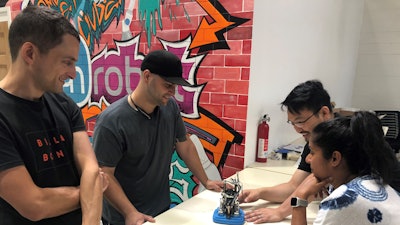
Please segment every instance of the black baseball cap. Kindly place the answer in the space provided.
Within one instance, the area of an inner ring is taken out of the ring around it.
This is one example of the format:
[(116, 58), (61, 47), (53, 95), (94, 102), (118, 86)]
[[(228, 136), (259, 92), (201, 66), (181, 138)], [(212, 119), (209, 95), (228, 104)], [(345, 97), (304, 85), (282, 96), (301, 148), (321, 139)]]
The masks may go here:
[(164, 50), (156, 50), (147, 54), (143, 60), (141, 66), (141, 71), (148, 69), (150, 72), (158, 75), (168, 82), (184, 86), (193, 86), (189, 82), (182, 78), (182, 64), (180, 59), (174, 54), (168, 51)]

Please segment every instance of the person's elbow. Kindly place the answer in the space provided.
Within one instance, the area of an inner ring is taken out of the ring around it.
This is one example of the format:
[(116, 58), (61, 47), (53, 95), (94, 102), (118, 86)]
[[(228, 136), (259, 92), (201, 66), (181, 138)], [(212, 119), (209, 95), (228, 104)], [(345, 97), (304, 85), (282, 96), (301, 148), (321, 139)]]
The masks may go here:
[[(62, 191), (54, 192), (48, 191), (48, 188), (39, 189), (39, 191), (32, 191), (29, 197), (25, 198), (25, 202), (19, 201), (18, 205), (13, 205), (13, 206), (21, 216), (29, 220), (34, 222), (53, 217), (61, 215), (72, 211), (79, 208), (79, 187), (63, 187)], [(56, 197), (52, 196), (50, 195), (59, 195), (66, 196), (65, 201)]]
[(28, 220), (36, 222), (44, 219), (50, 217), (46, 214), (49, 210), (47, 206), (45, 206), (44, 201), (38, 200), (34, 202), (33, 202), (22, 207), (18, 210), (17, 210), (21, 215), (22, 216)]

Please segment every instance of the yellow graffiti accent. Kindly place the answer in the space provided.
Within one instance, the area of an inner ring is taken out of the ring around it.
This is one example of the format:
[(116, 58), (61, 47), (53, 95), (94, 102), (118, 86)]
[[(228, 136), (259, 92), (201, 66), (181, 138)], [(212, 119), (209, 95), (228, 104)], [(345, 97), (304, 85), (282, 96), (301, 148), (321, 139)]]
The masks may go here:
[(220, 160), (221, 160), (226, 146), (228, 142), (233, 143), (234, 135), (225, 128), (220, 125), (210, 118), (205, 115), (200, 113), (200, 118), (196, 119), (183, 118), (184, 121), (196, 127), (201, 127), (205, 131), (211, 134), (219, 139), (216, 145), (210, 143), (205, 140), (201, 139), (200, 140), (204, 148), (212, 152), (214, 156), (214, 164), (218, 167)]
[(213, 18), (214, 22), (210, 24), (204, 16), (190, 46), (190, 50), (201, 46), (210, 44), (215, 43), (219, 41), (217, 35), (216, 37), (216, 32), (223, 30), (230, 26), (234, 24), (234, 22), (230, 22), (226, 20), (222, 14), (216, 9), (210, 1), (200, 0), (195, 1)]

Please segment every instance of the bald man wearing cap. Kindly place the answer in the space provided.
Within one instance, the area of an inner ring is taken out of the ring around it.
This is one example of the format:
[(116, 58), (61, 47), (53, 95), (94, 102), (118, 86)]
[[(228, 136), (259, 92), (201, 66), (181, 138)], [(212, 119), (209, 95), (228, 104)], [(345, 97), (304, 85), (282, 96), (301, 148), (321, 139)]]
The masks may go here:
[(144, 59), (141, 65), (141, 76), (137, 87), (131, 94), (113, 103), (99, 115), (96, 123), (93, 140), (95, 152), (101, 168), (110, 178), (109, 188), (105, 192), (105, 200), (103, 210), (103, 225), (134, 225), (141, 224), (147, 221), (155, 222), (153, 217), (167, 210), (170, 205), (169, 178), (170, 166), (172, 155), (175, 149), (188, 167), (204, 186), (209, 190), (222, 191), (223, 182), (209, 180), (203, 168), (194, 145), (188, 136), (180, 114), (180, 110), (173, 97), (177, 85), (192, 86), (189, 82), (182, 78), (182, 65), (180, 59), (172, 53), (164, 50), (158, 50), (149, 53)]

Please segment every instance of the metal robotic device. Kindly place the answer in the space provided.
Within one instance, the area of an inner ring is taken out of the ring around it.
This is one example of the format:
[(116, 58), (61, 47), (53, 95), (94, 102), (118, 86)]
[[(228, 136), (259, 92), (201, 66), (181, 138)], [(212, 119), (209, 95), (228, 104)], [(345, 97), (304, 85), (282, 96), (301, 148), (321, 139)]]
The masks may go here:
[(240, 209), (239, 204), (238, 197), (242, 188), (242, 184), (239, 180), (239, 177), (237, 173), (236, 179), (232, 178), (224, 181), (224, 186), (223, 190), (221, 194), (220, 202), (220, 206), (214, 211), (213, 221), (217, 223), (235, 225), (240, 225), (244, 223), (244, 212)]

